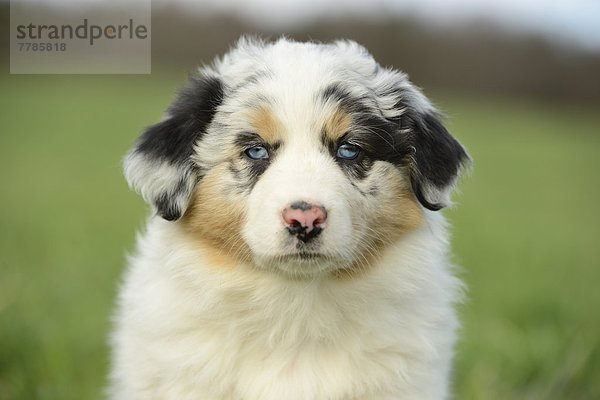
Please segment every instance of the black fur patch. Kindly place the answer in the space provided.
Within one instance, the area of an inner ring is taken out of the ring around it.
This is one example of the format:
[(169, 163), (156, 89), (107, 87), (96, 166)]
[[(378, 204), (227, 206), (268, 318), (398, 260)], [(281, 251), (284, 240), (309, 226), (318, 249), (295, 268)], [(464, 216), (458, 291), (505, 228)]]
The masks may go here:
[(192, 77), (189, 86), (182, 90), (168, 110), (169, 118), (148, 128), (137, 141), (136, 152), (141, 153), (148, 157), (168, 161), (174, 164), (184, 163), (188, 161), (193, 152), (193, 146), (204, 133), (207, 126), (213, 119), (216, 109), (223, 99), (223, 85), (219, 79), (211, 77)]
[(169, 117), (165, 120), (150, 127), (139, 137), (133, 150), (133, 154), (140, 154), (151, 161), (167, 162), (181, 171), (181, 179), (163, 192), (156, 195), (153, 201), (159, 215), (167, 220), (175, 220), (181, 217), (182, 212), (176, 200), (178, 196), (190, 196), (189, 189), (194, 184), (187, 180), (199, 180), (199, 169), (189, 160), (193, 153), (195, 144), (205, 132), (223, 98), (223, 84), (219, 79), (212, 77), (192, 77), (189, 85), (180, 92), (168, 110)]
[(181, 215), (181, 211), (173, 200), (172, 195), (173, 194), (163, 193), (155, 199), (155, 205), (158, 211), (159, 215), (163, 218), (168, 221), (173, 221), (178, 219)]
[(415, 148), (413, 172), (411, 179), (412, 186), (416, 196), (423, 206), (434, 211), (440, 210), (445, 205), (431, 202), (426, 198), (423, 189), (425, 185), (432, 185), (439, 190), (444, 190), (448, 185), (452, 184), (462, 166), (469, 162), (469, 157), (462, 146), (446, 129), (435, 115), (428, 113), (413, 113), (408, 120), (414, 148)]

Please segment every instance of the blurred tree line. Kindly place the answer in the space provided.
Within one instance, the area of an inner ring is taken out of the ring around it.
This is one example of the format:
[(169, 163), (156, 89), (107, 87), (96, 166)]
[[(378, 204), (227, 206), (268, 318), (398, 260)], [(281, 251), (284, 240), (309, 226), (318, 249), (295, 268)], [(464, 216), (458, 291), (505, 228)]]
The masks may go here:
[[(344, 38), (356, 40), (367, 47), (382, 65), (398, 67), (408, 73), (413, 81), (426, 88), (455, 93), (476, 93), (534, 97), (579, 102), (595, 102), (600, 100), (600, 52), (586, 52), (575, 47), (560, 46), (540, 36), (505, 32), (484, 22), (458, 27), (444, 27), (428, 25), (408, 16), (391, 16), (384, 20), (349, 18), (334, 18), (318, 20), (308, 25), (291, 27), (286, 31), (264, 28), (230, 15), (195, 12), (180, 7), (153, 7), (152, 16), (152, 54), (153, 68), (182, 68), (190, 71), (197, 65), (209, 62), (217, 55), (226, 51), (241, 34), (255, 34), (271, 40), (283, 34), (299, 40), (327, 41)], [(0, 3), (0, 25), (4, 31), (9, 25), (9, 3)], [(8, 34), (2, 34), (0, 45), (8, 63)]]

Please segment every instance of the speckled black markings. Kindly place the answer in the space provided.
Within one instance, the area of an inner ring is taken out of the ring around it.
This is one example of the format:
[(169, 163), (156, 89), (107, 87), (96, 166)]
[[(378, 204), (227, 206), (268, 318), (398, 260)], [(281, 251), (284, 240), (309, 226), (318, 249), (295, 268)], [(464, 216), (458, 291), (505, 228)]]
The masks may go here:
[(350, 184), (364, 197), (366, 197), (368, 193), (357, 185), (354, 181), (350, 180)]
[(365, 113), (369, 114), (374, 113), (369, 106), (369, 98), (364, 98), (360, 99), (351, 94), (349, 90), (343, 87), (343, 83), (335, 83), (328, 86), (321, 92), (319, 100), (324, 103), (330, 101), (337, 102), (343, 110), (350, 114), (361, 114)]
[(235, 192), (239, 194), (248, 194), (253, 188), (264, 171), (268, 168), (269, 164), (268, 160), (259, 160), (250, 162), (237, 160), (229, 162), (229, 173), (233, 176)]
[(375, 184), (372, 184), (369, 188), (367, 192), (368, 195), (372, 196), (376, 196), (379, 194), (380, 190), (379, 186)]

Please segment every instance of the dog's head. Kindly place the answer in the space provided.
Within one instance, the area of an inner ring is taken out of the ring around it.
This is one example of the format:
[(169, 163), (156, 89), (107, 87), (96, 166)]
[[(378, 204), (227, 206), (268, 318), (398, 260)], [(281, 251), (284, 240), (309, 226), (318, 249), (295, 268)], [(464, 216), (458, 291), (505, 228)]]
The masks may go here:
[(439, 114), (424, 96), (402, 73), (379, 66), (365, 49), (353, 42), (337, 42), (333, 44), (298, 43), (283, 39), (273, 43), (241, 40), (236, 47), (211, 67), (203, 68), (179, 94), (162, 121), (146, 130), (126, 158), (125, 170), (128, 181), (156, 210), (161, 217), (182, 225), (203, 246), (238, 261), (298, 276), (364, 269), (383, 248), (424, 223), (426, 210), (436, 211), (450, 204), (449, 196), (462, 166), (470, 161), (467, 153), (441, 124)]

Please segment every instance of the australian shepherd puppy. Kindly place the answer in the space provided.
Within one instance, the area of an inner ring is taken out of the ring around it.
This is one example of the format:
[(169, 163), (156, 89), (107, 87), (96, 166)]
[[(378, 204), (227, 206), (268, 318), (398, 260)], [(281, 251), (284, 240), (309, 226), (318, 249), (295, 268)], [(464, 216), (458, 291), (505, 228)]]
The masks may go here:
[(129, 183), (154, 208), (145, 232), (140, 236), (121, 288), (115, 322), (110, 395), (112, 399), (233, 400), (338, 400), (447, 399), (457, 319), (453, 308), (462, 291), (448, 258), (448, 233), (440, 209), (450, 204), (449, 196), (462, 166), (470, 162), (466, 151), (441, 124), (439, 113), (403, 73), (380, 66), (364, 48), (348, 40), (330, 44), (300, 43), (284, 39), (271, 43), (242, 39), (230, 52), (193, 76), (188, 86), (179, 93), (161, 121), (145, 130), (125, 159), (125, 174)]

